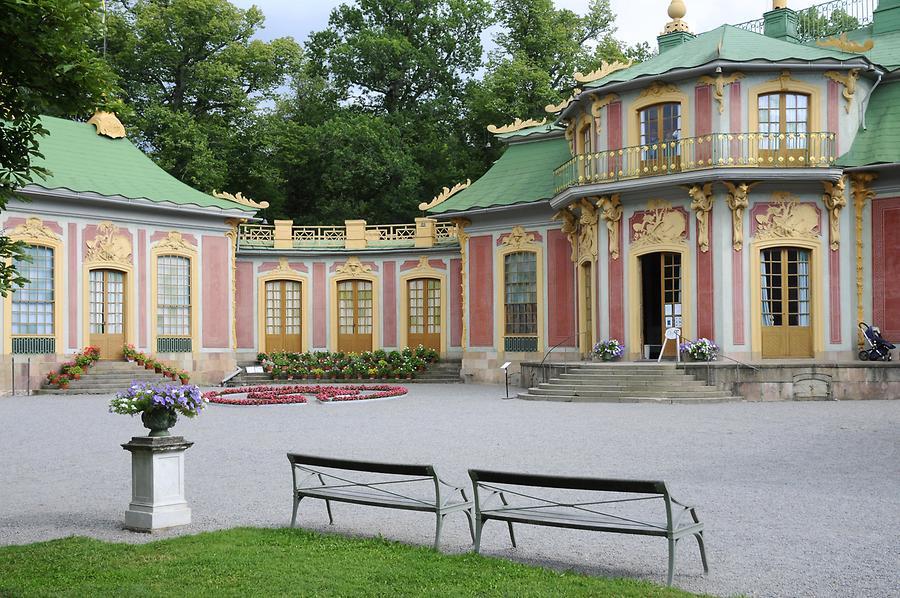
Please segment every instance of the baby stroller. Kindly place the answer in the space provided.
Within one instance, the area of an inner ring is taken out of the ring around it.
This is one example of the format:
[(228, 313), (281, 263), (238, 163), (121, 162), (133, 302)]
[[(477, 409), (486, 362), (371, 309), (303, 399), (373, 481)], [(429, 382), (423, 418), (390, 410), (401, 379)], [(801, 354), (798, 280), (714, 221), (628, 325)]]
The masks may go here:
[(859, 328), (863, 335), (867, 348), (860, 351), (858, 355), (860, 360), (879, 361), (889, 361), (892, 359), (891, 350), (895, 348), (895, 345), (889, 342), (882, 336), (879, 328), (875, 326), (870, 326), (863, 322), (859, 322)]

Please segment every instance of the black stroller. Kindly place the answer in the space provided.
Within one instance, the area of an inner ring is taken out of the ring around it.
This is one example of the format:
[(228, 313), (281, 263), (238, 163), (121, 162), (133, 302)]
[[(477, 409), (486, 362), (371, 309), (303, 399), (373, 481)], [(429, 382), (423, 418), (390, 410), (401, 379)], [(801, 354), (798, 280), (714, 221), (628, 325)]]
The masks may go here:
[(860, 360), (867, 361), (889, 361), (892, 359), (891, 350), (895, 349), (895, 345), (889, 342), (882, 336), (879, 328), (875, 326), (869, 326), (864, 322), (860, 322), (859, 327), (864, 337), (867, 348), (860, 351), (858, 355)]

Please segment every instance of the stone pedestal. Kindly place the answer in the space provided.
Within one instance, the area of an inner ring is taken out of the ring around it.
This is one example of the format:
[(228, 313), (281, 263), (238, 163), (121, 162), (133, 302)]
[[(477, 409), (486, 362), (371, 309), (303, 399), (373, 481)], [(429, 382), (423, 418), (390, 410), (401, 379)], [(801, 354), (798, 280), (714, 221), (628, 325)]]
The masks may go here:
[(177, 436), (151, 438), (140, 436), (121, 446), (132, 453), (132, 500), (125, 514), (125, 527), (130, 530), (146, 532), (177, 526), (191, 524), (191, 513), (184, 496), (184, 453), (194, 443), (185, 441), (183, 437)]

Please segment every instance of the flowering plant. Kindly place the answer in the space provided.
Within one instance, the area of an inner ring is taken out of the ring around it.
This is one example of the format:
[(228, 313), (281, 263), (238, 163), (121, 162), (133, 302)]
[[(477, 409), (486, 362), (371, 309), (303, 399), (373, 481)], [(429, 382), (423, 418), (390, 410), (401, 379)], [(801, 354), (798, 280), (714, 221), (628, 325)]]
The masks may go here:
[(621, 357), (624, 353), (625, 345), (620, 343), (617, 339), (607, 339), (599, 342), (595, 344), (592, 350), (593, 354), (599, 357), (604, 361), (609, 361), (613, 359)]
[(208, 401), (201, 394), (199, 388), (195, 385), (179, 385), (165, 384), (159, 385), (147, 383), (135, 383), (127, 389), (118, 393), (110, 402), (109, 411), (113, 413), (132, 415), (154, 411), (167, 411), (180, 414), (190, 418), (199, 414)]
[[(277, 404), (308, 403), (308, 395), (312, 395), (318, 402), (340, 402), (393, 397), (404, 395), (408, 392), (404, 386), (383, 385), (347, 385), (343, 386), (307, 385), (300, 385), (237, 387), (214, 391), (209, 391), (203, 394), (203, 400), (215, 403), (231, 405), (268, 405)], [(246, 398), (227, 398), (226, 395), (246, 395)]]
[(693, 359), (699, 361), (712, 361), (717, 359), (719, 347), (711, 340), (706, 338), (701, 338), (694, 341), (688, 341), (680, 345), (680, 351), (687, 354)]

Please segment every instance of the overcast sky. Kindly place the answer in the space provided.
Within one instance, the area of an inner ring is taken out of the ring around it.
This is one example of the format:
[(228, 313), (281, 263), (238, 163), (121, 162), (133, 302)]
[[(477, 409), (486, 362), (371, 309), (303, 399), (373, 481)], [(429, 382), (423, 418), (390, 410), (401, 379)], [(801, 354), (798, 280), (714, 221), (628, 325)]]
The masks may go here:
[[(303, 43), (310, 32), (323, 29), (327, 24), (329, 12), (343, 0), (231, 0), (237, 6), (246, 7), (256, 4), (266, 16), (266, 28), (259, 36), (264, 39), (291, 36)], [(612, 10), (616, 14), (617, 36), (630, 44), (646, 40), (655, 46), (655, 38), (661, 31), (668, 19), (666, 12), (670, 0), (611, 0)], [(759, 18), (772, 7), (772, 0), (685, 0), (687, 11), (685, 19), (695, 34), (715, 28), (724, 23), (735, 24)], [(581, 15), (586, 11), (589, 0), (555, 0), (556, 6), (568, 8)], [(797, 10), (821, 3), (825, 0), (789, 0), (789, 6)]]

